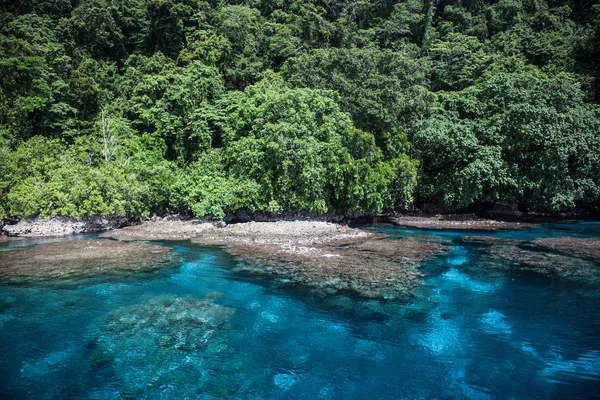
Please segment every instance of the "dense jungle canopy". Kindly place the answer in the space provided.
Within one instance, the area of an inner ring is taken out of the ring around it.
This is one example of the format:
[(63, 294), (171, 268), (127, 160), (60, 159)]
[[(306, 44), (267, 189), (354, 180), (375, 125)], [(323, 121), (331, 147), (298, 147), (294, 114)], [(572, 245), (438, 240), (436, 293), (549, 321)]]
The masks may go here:
[(4, 0), (0, 5), (0, 217), (116, 215), (138, 218), (154, 212), (192, 212), (197, 216), (222, 216), (240, 209), (278, 213), (294, 210), (343, 213), (377, 213), (413, 205), (432, 204), (462, 208), (499, 204), (531, 210), (554, 211), (569, 208), (598, 208), (600, 197), (600, 5), (588, 0), (371, 0)]

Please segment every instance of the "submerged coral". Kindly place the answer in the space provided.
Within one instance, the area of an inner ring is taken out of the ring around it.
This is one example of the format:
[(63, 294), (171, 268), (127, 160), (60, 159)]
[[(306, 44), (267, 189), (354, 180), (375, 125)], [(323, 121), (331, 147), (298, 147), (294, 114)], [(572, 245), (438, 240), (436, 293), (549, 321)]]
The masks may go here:
[(79, 277), (98, 276), (120, 271), (137, 271), (158, 268), (161, 264), (171, 260), (168, 248), (144, 243), (128, 243), (109, 240), (68, 240), (57, 242), (44, 243), (31, 247), (23, 247), (12, 249), (2, 252), (0, 259), (0, 280), (17, 283), (54, 279), (65, 279)]
[(563, 237), (556, 238), (546, 238), (536, 239), (531, 242), (531, 245), (541, 249), (545, 249), (581, 258), (584, 258), (596, 261), (600, 261), (600, 238), (585, 238)]
[(532, 241), (487, 237), (468, 236), (462, 238), (462, 242), (480, 245), (481, 258), (486, 268), (494, 268), (498, 269), (515, 268), (525, 270), (530, 270), (545, 274), (549, 274), (568, 279), (590, 283), (600, 281), (600, 240), (596, 238), (579, 238), (567, 237), (536, 239)]
[(490, 236), (464, 236), (460, 238), (461, 242), (468, 244), (473, 244), (486, 246), (497, 245), (516, 245), (524, 242), (523, 240), (498, 237)]
[(234, 313), (233, 309), (215, 303), (217, 295), (213, 294), (201, 299), (190, 297), (161, 297), (113, 311), (90, 329), (90, 350), (98, 364), (111, 370), (121, 382), (124, 398), (155, 399), (159, 398), (168, 399), (197, 398), (201, 394), (217, 393), (219, 389), (219, 374), (223, 374), (228, 380), (226, 369), (235, 365), (234, 359), (236, 350), (231, 347), (226, 333), (231, 329), (229, 321)]
[(420, 263), (449, 248), (439, 241), (435, 243), (421, 238), (417, 240), (386, 240), (386, 236), (338, 224), (314, 221), (251, 222), (217, 227), (210, 224), (198, 224), (192, 221), (146, 222), (140, 225), (104, 233), (101, 237), (109, 237), (124, 240), (174, 240), (191, 239), (194, 244), (225, 246), (229, 253), (239, 257), (238, 271), (279, 276), (282, 281), (302, 284), (317, 289), (319, 293), (328, 294), (339, 291), (347, 290), (364, 297), (392, 299), (407, 297), (419, 283), (422, 275), (417, 268)]

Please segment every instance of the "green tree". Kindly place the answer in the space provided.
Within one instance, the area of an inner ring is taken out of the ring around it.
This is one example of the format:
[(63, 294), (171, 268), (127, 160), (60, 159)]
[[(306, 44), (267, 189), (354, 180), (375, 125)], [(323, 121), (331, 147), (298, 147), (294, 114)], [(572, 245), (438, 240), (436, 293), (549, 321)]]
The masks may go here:
[(220, 75), (216, 68), (207, 66), (196, 60), (183, 67), (176, 67), (174, 63), (158, 52), (152, 57), (132, 56), (125, 65), (127, 69), (123, 80), (124, 95), (115, 106), (129, 119), (136, 130), (153, 133), (161, 137), (166, 143), (166, 158), (190, 161), (199, 150), (210, 148), (212, 144), (212, 136), (206, 121), (206, 113), (210, 104), (220, 97), (223, 91), (223, 83)]
[(409, 48), (402, 52), (384, 51), (374, 48), (354, 49), (321, 49), (289, 59), (283, 69), (283, 74), (290, 83), (296, 87), (305, 87), (334, 90), (339, 93), (338, 101), (343, 111), (349, 112), (356, 126), (375, 135), (378, 146), (385, 150), (385, 134), (393, 129), (403, 129), (424, 115), (428, 103), (426, 85), (425, 69), (426, 63), (417, 58), (417, 54)]
[(332, 92), (303, 89), (290, 89), (278, 76), (270, 75), (258, 84), (248, 87), (243, 94), (236, 94), (222, 101), (226, 104), (222, 125), (225, 166), (233, 176), (241, 179), (254, 178), (261, 185), (262, 195), (259, 199), (262, 204), (275, 204), (283, 210), (304, 209), (321, 212), (332, 211), (379, 212), (398, 203), (408, 204), (415, 182), (415, 164), (403, 151), (402, 146), (398, 147), (398, 154), (385, 160), (372, 135), (356, 128), (347, 114), (341, 111), (336, 103)]
[(476, 202), (493, 202), (509, 204), (519, 204), (533, 208), (554, 210), (597, 201), (600, 187), (599, 114), (584, 103), (584, 95), (578, 83), (572, 76), (562, 73), (551, 77), (532, 69), (517, 73), (495, 73), (483, 76), (477, 85), (456, 93), (439, 93), (439, 100), (444, 112), (427, 120), (415, 135), (415, 145), (422, 157), (423, 175), (421, 194), (423, 199), (440, 201), (464, 207)]

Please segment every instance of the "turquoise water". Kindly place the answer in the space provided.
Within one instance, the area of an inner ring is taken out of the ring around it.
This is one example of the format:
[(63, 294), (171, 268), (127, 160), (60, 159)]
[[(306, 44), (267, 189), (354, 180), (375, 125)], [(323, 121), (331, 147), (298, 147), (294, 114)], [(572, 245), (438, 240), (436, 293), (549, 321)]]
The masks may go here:
[[(197, 246), (187, 242), (163, 243), (179, 254), (181, 262), (162, 271), (129, 276), (126, 280), (102, 279), (22, 286), (0, 285), (0, 399), (214, 399), (218, 398), (317, 399), (539, 399), (600, 398), (600, 288), (590, 284), (562, 280), (530, 272), (487, 270), (481, 263), (477, 247), (460, 243), (461, 232), (412, 230), (383, 225), (366, 227), (399, 238), (448, 241), (453, 249), (425, 265), (426, 281), (414, 300), (407, 303), (361, 300), (341, 293), (320, 299), (304, 289), (270, 277), (251, 276), (234, 272), (235, 260), (220, 249)], [(495, 233), (490, 235), (527, 239), (559, 236), (600, 237), (600, 224), (543, 224), (526, 230)], [(31, 245), (33, 240), (1, 244), (1, 248)]]

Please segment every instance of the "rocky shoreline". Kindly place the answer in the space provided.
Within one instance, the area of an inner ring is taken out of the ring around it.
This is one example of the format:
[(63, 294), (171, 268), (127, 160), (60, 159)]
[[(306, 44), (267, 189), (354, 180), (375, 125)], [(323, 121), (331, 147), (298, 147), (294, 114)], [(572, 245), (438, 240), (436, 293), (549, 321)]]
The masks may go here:
[(104, 216), (93, 216), (80, 218), (68, 217), (57, 217), (49, 219), (37, 218), (21, 220), (15, 223), (6, 223), (0, 226), (0, 238), (5, 237), (33, 237), (60, 236), (101, 231), (121, 228), (132, 223), (128, 218), (119, 216), (108, 217)]
[[(8, 237), (33, 237), (56, 236), (95, 232), (105, 232), (130, 226), (140, 226), (147, 222), (164, 223), (173, 223), (170, 229), (167, 224), (162, 225), (167, 231), (164, 236), (166, 240), (186, 240), (194, 236), (196, 231), (211, 226), (221, 226), (252, 222), (267, 222), (271, 223), (300, 221), (315, 222), (327, 222), (341, 224), (354, 223), (388, 222), (398, 226), (411, 228), (441, 230), (481, 230), (485, 231), (523, 229), (538, 223), (564, 221), (568, 217), (560, 218), (540, 215), (514, 216), (493, 216), (483, 218), (475, 214), (385, 214), (373, 216), (356, 215), (319, 214), (302, 212), (273, 215), (265, 213), (250, 213), (238, 212), (222, 221), (212, 218), (194, 219), (184, 214), (167, 215), (163, 217), (154, 216), (141, 221), (132, 220), (122, 216), (91, 216), (78, 218), (72, 217), (56, 217), (49, 219), (38, 218), (18, 220), (6, 219), (0, 222), (0, 241), (6, 241)], [(161, 240), (159, 233), (142, 232), (138, 227), (129, 240)], [(150, 239), (145, 235), (154, 236)]]

